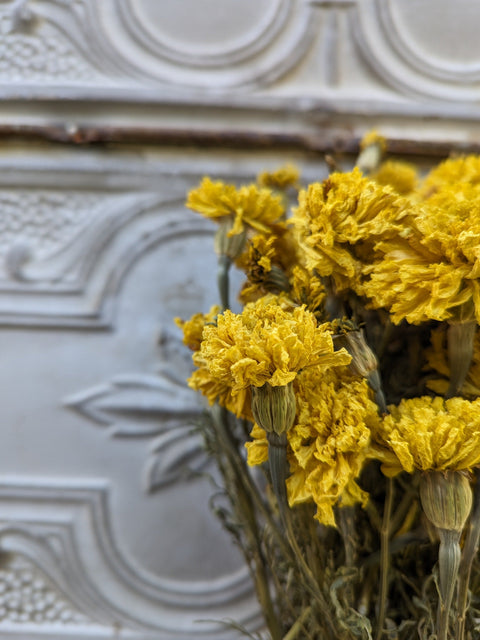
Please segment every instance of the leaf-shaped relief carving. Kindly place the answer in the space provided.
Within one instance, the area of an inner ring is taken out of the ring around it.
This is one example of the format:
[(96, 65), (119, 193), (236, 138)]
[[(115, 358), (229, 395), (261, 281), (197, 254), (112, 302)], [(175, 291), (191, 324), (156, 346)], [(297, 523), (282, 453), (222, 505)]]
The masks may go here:
[(174, 430), (167, 431), (155, 439), (151, 444), (149, 457), (144, 467), (144, 487), (147, 492), (153, 492), (167, 485), (180, 479), (188, 479), (203, 471), (207, 467), (209, 460), (203, 448), (200, 434), (194, 432), (188, 427), (180, 427)]
[(111, 436), (118, 438), (144, 437), (153, 439), (149, 448), (149, 454), (143, 472), (145, 491), (152, 492), (173, 482), (188, 478), (204, 469), (207, 463), (207, 457), (202, 446), (202, 440), (199, 434), (193, 433), (203, 411), (201, 402), (197, 395), (171, 373), (163, 369), (157, 376), (142, 374), (134, 374), (115, 377), (111, 382), (89, 389), (66, 399), (64, 404), (95, 423), (108, 428)]

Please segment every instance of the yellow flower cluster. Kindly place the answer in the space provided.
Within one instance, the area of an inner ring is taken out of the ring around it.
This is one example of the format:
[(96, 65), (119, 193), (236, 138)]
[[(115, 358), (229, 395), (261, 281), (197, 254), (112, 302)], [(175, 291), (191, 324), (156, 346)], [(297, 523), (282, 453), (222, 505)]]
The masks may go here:
[(187, 322), (179, 318), (175, 318), (175, 324), (183, 330), (183, 343), (193, 351), (199, 351), (203, 336), (203, 330), (206, 324), (211, 324), (216, 321), (216, 317), (221, 309), (219, 305), (214, 305), (207, 314), (198, 313), (193, 315)]
[(240, 315), (227, 311), (218, 316), (216, 326), (205, 326), (200, 350), (192, 356), (198, 368), (188, 382), (194, 388), (199, 388), (199, 380), (207, 376), (228, 386), (235, 395), (251, 386), (259, 387), (267, 383), (273, 386), (288, 385), (302, 369), (315, 365), (325, 368), (349, 363), (351, 358), (344, 349), (335, 353), (329, 325), (318, 325), (314, 315), (301, 306), (284, 311), (274, 295), (246, 305)]
[[(480, 188), (477, 175), (479, 166), (479, 160), (459, 158), (447, 161), (431, 172), (419, 189), (419, 194), (402, 231), (392, 238), (376, 245), (376, 255), (372, 265), (364, 269), (365, 277), (363, 292), (372, 302), (375, 307), (385, 307), (390, 311), (393, 321), (397, 323), (405, 319), (414, 325), (431, 320), (443, 321), (454, 318), (460, 309), (470, 308), (472, 317), (480, 321)], [(457, 180), (464, 168), (471, 180)]]
[[(188, 385), (237, 415), (254, 422), (251, 406), (252, 388), (287, 387), (295, 394), (296, 417), (286, 436), (291, 476), (286, 480), (290, 506), (309, 500), (317, 505), (317, 519), (324, 524), (335, 525), (335, 507), (366, 501), (367, 496), (357, 482), (365, 462), (373, 458), (380, 460), (385, 474), (433, 470), (468, 470), (480, 463), (480, 400), (480, 338), (476, 337), (473, 364), (460, 392), (472, 399), (419, 397), (408, 399), (390, 407), (391, 413), (381, 418), (366, 379), (346, 369), (352, 358), (345, 349), (335, 351), (332, 338), (334, 323), (324, 320), (347, 313), (351, 319), (362, 321), (374, 316), (380, 334), (388, 313), (393, 323), (409, 322), (412, 326), (432, 321), (480, 321), (480, 158), (469, 157), (447, 160), (420, 182), (414, 167), (403, 162), (375, 163), (376, 170), (368, 178), (357, 168), (347, 173), (335, 173), (301, 191), (291, 220), (285, 222), (284, 199), (267, 188), (255, 184), (240, 188), (205, 178), (189, 195), (188, 206), (225, 226), (229, 238), (243, 236), (240, 250), (231, 259), (248, 276), (239, 298), (245, 306), (239, 314), (213, 307), (208, 314), (196, 314), (188, 322), (177, 321), (184, 333), (184, 342), (192, 349), (195, 368)], [(429, 388), (438, 393), (453, 395), (463, 382), (449, 386), (450, 373), (443, 329), (433, 333), (431, 349), (427, 352)], [(258, 184), (281, 190), (298, 184), (298, 172), (289, 166), (275, 173), (261, 174)], [(249, 464), (260, 464), (269, 458), (266, 432), (254, 424), (251, 442), (247, 444)], [(375, 397), (385, 412), (385, 402), (375, 354), (365, 342), (376, 376)], [(385, 143), (375, 134), (363, 144), (381, 151)]]
[[(287, 433), (291, 474), (286, 483), (290, 506), (312, 500), (317, 506), (316, 518), (324, 524), (335, 526), (334, 505), (348, 506), (358, 502), (365, 504), (368, 497), (356, 482), (369, 452), (371, 430), (378, 428), (379, 419), (376, 405), (371, 399), (366, 381), (353, 376), (343, 367), (324, 371), (315, 366), (299, 374), (294, 384), (297, 406), (297, 416), (294, 425)], [(255, 425), (252, 431), (252, 442), (247, 443), (249, 465), (261, 464), (269, 458), (266, 433)]]
[(314, 274), (310, 273), (304, 268), (299, 265), (294, 267), (291, 278), (291, 289), (289, 295), (297, 304), (304, 305), (310, 311), (324, 315), (323, 311), (326, 300), (326, 293), (322, 281)]
[(392, 187), (399, 195), (407, 195), (414, 192), (418, 185), (418, 172), (415, 166), (409, 163), (400, 161), (388, 160), (381, 164), (377, 170), (369, 176), (380, 185)]
[(400, 223), (410, 210), (410, 202), (396, 193), (389, 187), (384, 187), (363, 176), (357, 168), (349, 173), (335, 173), (322, 183), (315, 183), (299, 193), (299, 205), (294, 211), (292, 221), (297, 231), (307, 268), (321, 276), (332, 276), (339, 291), (350, 289), (360, 293), (362, 289), (361, 282), (363, 262), (371, 260), (376, 243), (390, 238), (401, 232)]
[(231, 235), (239, 234), (244, 231), (246, 226), (259, 232), (268, 233), (270, 226), (280, 221), (285, 213), (281, 197), (273, 194), (270, 189), (260, 188), (254, 184), (242, 187), (238, 189), (233, 185), (217, 182), (213, 182), (208, 178), (204, 178), (199, 187), (190, 192), (186, 203), (188, 207), (201, 214), (218, 222), (227, 218), (231, 218), (232, 224)]
[(286, 292), (290, 290), (289, 274), (296, 261), (296, 247), (292, 237), (291, 230), (280, 224), (273, 227), (269, 235), (260, 234), (254, 235), (247, 244), (247, 248), (235, 262), (236, 266), (243, 270), (247, 276), (247, 280), (240, 294), (239, 298), (242, 303), (252, 302), (268, 293), (278, 293), (282, 291)]
[(390, 406), (391, 414), (385, 417), (375, 437), (379, 443), (387, 447), (386, 451), (377, 450), (376, 455), (383, 463), (382, 470), (387, 475), (392, 476), (402, 471), (410, 473), (417, 469), (422, 471), (433, 470), (468, 470), (480, 463), (480, 400), (470, 401), (457, 397), (446, 400), (440, 397), (420, 397), (401, 401), (398, 407)]
[(438, 191), (465, 184), (475, 185), (476, 186), (480, 184), (480, 156), (468, 155), (449, 159), (434, 167), (424, 179), (420, 188), (420, 192), (423, 197), (427, 198)]
[(290, 187), (294, 187), (298, 185), (299, 179), (299, 172), (298, 168), (291, 164), (288, 164), (272, 172), (263, 172), (259, 174), (258, 179), (259, 186), (281, 190), (285, 190)]

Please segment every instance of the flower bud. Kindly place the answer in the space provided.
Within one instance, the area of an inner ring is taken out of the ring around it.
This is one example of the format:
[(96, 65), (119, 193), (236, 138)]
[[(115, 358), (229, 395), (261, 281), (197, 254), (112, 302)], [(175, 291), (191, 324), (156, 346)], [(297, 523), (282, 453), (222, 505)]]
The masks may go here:
[(366, 378), (375, 395), (375, 399), (380, 409), (381, 413), (387, 413), (387, 409), (380, 376), (377, 357), (367, 343), (362, 329), (358, 329), (354, 322), (347, 320), (342, 320), (335, 323), (335, 327), (340, 333), (335, 339), (335, 344), (345, 347), (348, 352), (352, 357), (349, 368), (353, 374)]
[(217, 255), (228, 257), (232, 262), (241, 254), (244, 249), (246, 241), (246, 231), (244, 230), (237, 234), (231, 234), (233, 226), (233, 220), (228, 217), (221, 221), (220, 223), (214, 239), (214, 248)]
[(296, 401), (292, 383), (282, 386), (272, 386), (267, 383), (260, 387), (252, 387), (252, 400), (251, 405), (254, 418), (258, 425), (264, 429), (267, 433), (273, 432), (279, 435), (287, 432), (293, 424), (296, 412)]
[(448, 357), (450, 369), (450, 385), (446, 395), (447, 399), (448, 398), (458, 395), (463, 384), (468, 374), (473, 356), (474, 346), (474, 339), (477, 327), (476, 320), (464, 320), (466, 321), (450, 322), (448, 329)]
[(468, 478), (462, 473), (458, 471), (430, 471), (423, 475), (420, 484), (420, 495), (422, 506), (426, 516), (436, 528), (440, 541), (438, 555), (439, 583), (439, 591), (440, 595), (437, 618), (437, 626), (438, 638), (447, 639), (448, 621), (461, 559), (460, 538), (472, 506), (472, 492)]
[(462, 532), (471, 509), (472, 503), (472, 492), (469, 481), (465, 474), (458, 471), (432, 471), (425, 473), (422, 477), (420, 485), (420, 496), (423, 509), (428, 519), (439, 529), (450, 531)]
[[(353, 328), (350, 330), (344, 325), (344, 332), (335, 340), (336, 344), (344, 346), (352, 357), (349, 367), (353, 374), (363, 377), (368, 378), (371, 373), (377, 370), (377, 360), (376, 356), (366, 341), (363, 330)], [(345, 321), (343, 324), (346, 325)]]
[(360, 144), (360, 152), (358, 156), (356, 164), (361, 171), (366, 174), (370, 173), (376, 170), (380, 164), (384, 152), (386, 147), (386, 140), (375, 131), (372, 131), (364, 136)]

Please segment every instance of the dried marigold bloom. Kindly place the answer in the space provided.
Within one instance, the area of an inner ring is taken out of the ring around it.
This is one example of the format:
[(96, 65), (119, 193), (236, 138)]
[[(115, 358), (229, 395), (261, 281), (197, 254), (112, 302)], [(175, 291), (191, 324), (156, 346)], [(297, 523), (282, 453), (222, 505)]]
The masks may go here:
[(480, 400), (470, 401), (457, 397), (446, 400), (440, 397), (421, 397), (403, 400), (398, 406), (390, 406), (390, 415), (385, 416), (375, 437), (376, 441), (387, 449), (378, 452), (378, 457), (383, 463), (382, 469), (386, 475), (393, 476), (402, 471), (411, 473), (415, 470), (425, 471), (468, 470), (480, 464)]
[[(315, 365), (325, 368), (348, 364), (351, 358), (343, 348), (335, 353), (329, 325), (318, 325), (315, 316), (303, 307), (298, 307), (284, 311), (275, 296), (267, 296), (254, 303), (247, 304), (240, 315), (227, 310), (218, 316), (216, 326), (205, 326), (203, 333), (203, 340), (199, 351), (193, 355), (194, 363), (207, 371), (213, 379), (231, 388), (233, 395), (251, 386), (262, 387), (266, 382), (272, 386), (285, 385), (292, 381), (302, 369)], [(196, 379), (193, 375), (188, 383), (196, 389)]]
[[(456, 190), (440, 192), (424, 203), (415, 207), (415, 215), (411, 215), (404, 233), (386, 242), (379, 242), (376, 246), (376, 258), (372, 264), (363, 266), (364, 281), (363, 292), (371, 301), (374, 308), (385, 307), (390, 311), (393, 322), (398, 323), (404, 319), (413, 324), (434, 320), (440, 321), (454, 319), (462, 312), (462, 322), (475, 319), (480, 323), (480, 189), (475, 195), (467, 184), (462, 199)], [(471, 317), (465, 317), (463, 310), (469, 308)], [(467, 190), (471, 198), (466, 197)]]
[(182, 329), (183, 333), (183, 343), (193, 351), (199, 351), (203, 334), (203, 330), (206, 324), (214, 323), (218, 314), (222, 309), (219, 305), (214, 305), (207, 314), (198, 313), (193, 315), (190, 319), (185, 321), (180, 318), (175, 318), (174, 320), (176, 325)]
[(321, 277), (332, 276), (339, 291), (350, 288), (360, 294), (362, 289), (361, 280), (363, 263), (369, 263), (373, 258), (376, 244), (382, 240), (389, 240), (403, 230), (401, 222), (410, 211), (411, 203), (397, 194), (390, 187), (384, 187), (365, 177), (357, 168), (349, 173), (335, 173), (322, 183), (315, 183), (299, 193), (299, 205), (294, 211), (292, 221), (296, 230), (306, 266), (309, 270), (314, 271)]
[(259, 174), (257, 180), (260, 186), (274, 189), (285, 190), (290, 187), (295, 187), (298, 185), (300, 174), (298, 168), (292, 164), (287, 164), (274, 171), (270, 172), (266, 171)]
[(370, 175), (371, 178), (381, 185), (392, 187), (399, 195), (407, 195), (413, 192), (417, 188), (419, 181), (418, 172), (415, 166), (407, 162), (392, 160), (387, 160), (381, 164), (375, 172)]
[(189, 208), (219, 223), (226, 218), (231, 218), (231, 235), (242, 233), (247, 226), (259, 232), (268, 233), (271, 225), (281, 220), (285, 213), (281, 197), (273, 194), (270, 190), (253, 185), (243, 186), (238, 189), (233, 185), (225, 184), (221, 181), (213, 182), (206, 176), (197, 188), (190, 191), (186, 204)]
[[(359, 502), (364, 505), (369, 496), (359, 487), (356, 481), (370, 452), (369, 446), (372, 429), (376, 428), (379, 420), (376, 405), (372, 400), (366, 381), (353, 376), (343, 367), (324, 371), (313, 366), (299, 375), (294, 382), (297, 410), (295, 421), (292, 427), (287, 433), (289, 462), (291, 474), (287, 480), (287, 489), (290, 506), (312, 500), (317, 506), (316, 518), (324, 524), (335, 526), (334, 505), (348, 506)], [(246, 444), (249, 465), (258, 465), (268, 460), (267, 438), (264, 430), (255, 425), (252, 431), (252, 441)]]

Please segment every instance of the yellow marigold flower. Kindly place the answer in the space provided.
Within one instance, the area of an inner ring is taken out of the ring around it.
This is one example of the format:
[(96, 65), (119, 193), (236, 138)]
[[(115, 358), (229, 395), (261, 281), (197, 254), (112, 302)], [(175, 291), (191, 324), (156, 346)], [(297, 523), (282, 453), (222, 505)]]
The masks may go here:
[(403, 471), (410, 473), (417, 469), (423, 471), (468, 470), (480, 463), (480, 400), (470, 401), (457, 397), (446, 400), (440, 397), (420, 397), (402, 401), (398, 407), (390, 406), (391, 414), (385, 417), (375, 438), (380, 444), (386, 446), (389, 451), (383, 454), (379, 453), (378, 457), (383, 463), (382, 469), (386, 475), (392, 476)]
[(474, 155), (468, 155), (455, 158), (448, 159), (432, 169), (423, 180), (420, 191), (423, 196), (428, 198), (433, 194), (440, 190), (457, 186), (467, 182), (471, 185), (480, 185), (480, 156)]
[(477, 281), (468, 279), (471, 269), (467, 266), (457, 267), (442, 261), (440, 256), (431, 254), (428, 250), (420, 248), (413, 249), (408, 242), (401, 239), (381, 246), (386, 250), (383, 258), (372, 265), (364, 268), (364, 274), (369, 275), (369, 279), (363, 281), (363, 292), (372, 302), (374, 308), (385, 307), (390, 311), (392, 322), (399, 323), (405, 318), (410, 324), (418, 324), (431, 320), (443, 321), (453, 317), (453, 309), (467, 302), (480, 300)]
[[(234, 395), (251, 386), (259, 387), (267, 383), (273, 386), (285, 385), (292, 381), (302, 369), (315, 365), (319, 365), (326, 368), (350, 363), (350, 357), (344, 349), (334, 353), (333, 343), (328, 325), (318, 325), (314, 315), (301, 306), (286, 312), (277, 302), (275, 297), (271, 296), (246, 305), (241, 315), (227, 311), (217, 317), (217, 326), (205, 326), (203, 333), (203, 339), (200, 350), (193, 355), (194, 364), (207, 370), (213, 379), (229, 387)], [(196, 388), (196, 380), (193, 376), (190, 380), (190, 385)]]
[(194, 370), (188, 381), (189, 386), (197, 391), (200, 391), (206, 398), (209, 404), (212, 405), (216, 402), (221, 406), (227, 409), (236, 416), (254, 422), (251, 406), (251, 391), (250, 387), (242, 389), (234, 394), (230, 386), (223, 381), (212, 376), (205, 362), (203, 362), (197, 357), (194, 362), (198, 368)]
[(190, 208), (209, 218), (219, 222), (228, 217), (232, 219), (232, 229), (230, 233), (233, 235), (244, 232), (245, 225), (263, 233), (268, 233), (270, 226), (280, 220), (285, 213), (281, 197), (273, 195), (269, 189), (260, 188), (255, 185), (242, 186), (238, 189), (233, 185), (225, 184), (221, 182), (212, 182), (207, 176), (197, 188), (190, 191), (186, 204)]
[(260, 173), (257, 179), (260, 186), (274, 189), (285, 190), (290, 187), (294, 187), (298, 185), (299, 177), (299, 171), (297, 167), (292, 164), (287, 164), (272, 172), (264, 172)]
[[(449, 387), (450, 373), (450, 368), (448, 360), (447, 343), (447, 333), (445, 327), (441, 327), (431, 332), (431, 345), (425, 352), (427, 362), (425, 368), (429, 373), (429, 377), (427, 381), (427, 387), (436, 393), (443, 395), (446, 393)], [(480, 396), (480, 334), (477, 330), (474, 340), (473, 356), (467, 376), (460, 390), (460, 395), (469, 399), (474, 399)]]
[[(335, 526), (334, 505), (347, 506), (358, 502), (365, 504), (368, 497), (356, 482), (369, 451), (371, 429), (376, 429), (379, 422), (376, 404), (372, 401), (366, 382), (353, 376), (343, 368), (323, 372), (318, 368), (314, 367), (301, 372), (294, 384), (296, 394), (297, 414), (293, 427), (287, 432), (288, 452), (291, 474), (286, 483), (290, 506), (307, 501), (314, 501), (317, 507), (316, 518), (324, 524)], [(265, 432), (255, 425), (252, 431), (252, 442), (247, 443), (248, 463), (254, 465), (264, 463), (268, 457), (268, 448)]]
[(349, 173), (335, 173), (322, 183), (314, 183), (305, 191), (299, 193), (299, 206), (294, 212), (292, 220), (298, 233), (299, 243), (305, 254), (306, 268), (317, 272), (319, 276), (333, 276), (338, 289), (352, 288), (358, 292), (360, 285), (359, 279), (362, 261), (371, 260), (376, 241), (388, 239), (401, 230), (400, 222), (407, 214), (411, 206), (409, 201), (395, 193), (390, 187), (384, 187), (369, 179), (364, 177), (357, 168)]
[(218, 305), (214, 305), (207, 314), (198, 313), (193, 315), (189, 320), (185, 321), (180, 318), (175, 318), (175, 324), (183, 330), (183, 343), (193, 351), (198, 351), (202, 340), (203, 330), (206, 324), (215, 322), (216, 317), (222, 308)]
[(398, 194), (405, 195), (412, 193), (416, 188), (418, 184), (418, 171), (414, 165), (406, 162), (400, 161), (388, 160), (383, 162), (375, 173), (371, 174), (371, 178), (381, 185), (392, 187)]
[(415, 208), (416, 215), (409, 215), (409, 230), (400, 238), (376, 244), (377, 257), (383, 253), (383, 257), (363, 269), (364, 276), (370, 276), (364, 282), (363, 293), (372, 300), (373, 306), (390, 309), (393, 321), (398, 323), (405, 318), (409, 323), (417, 324), (430, 320), (441, 321), (451, 319), (462, 305), (470, 306), (474, 317), (480, 322), (480, 189), (475, 196), (470, 185), (466, 185), (463, 190), (445, 190), (431, 197), (427, 202)]

